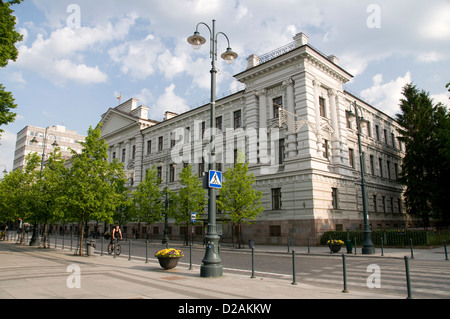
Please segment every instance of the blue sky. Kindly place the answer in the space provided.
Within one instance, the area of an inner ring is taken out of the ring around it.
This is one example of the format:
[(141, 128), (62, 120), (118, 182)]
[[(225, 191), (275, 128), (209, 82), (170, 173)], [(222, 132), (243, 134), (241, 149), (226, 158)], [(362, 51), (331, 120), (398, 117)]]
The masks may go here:
[[(240, 55), (232, 66), (218, 60), (218, 95), (243, 87), (232, 77), (246, 68), (246, 58), (251, 54), (261, 55), (291, 42), (295, 33), (304, 32), (309, 38), (309, 43), (327, 55), (333, 54), (339, 58), (339, 65), (355, 76), (353, 80), (345, 86), (347, 90), (392, 116), (398, 111), (398, 102), (403, 85), (410, 82), (427, 91), (437, 101), (448, 103), (449, 96), (444, 84), (450, 81), (450, 2), (446, 0), (398, 0), (394, 1), (328, 0), (309, 1), (297, 0), (132, 0), (128, 1), (108, 0), (26, 0), (21, 4), (12, 6), (18, 21), (17, 30), (24, 35), (24, 41), (18, 44), (19, 58), (0, 71), (0, 81), (13, 93), (18, 105), (16, 122), (2, 127), (5, 131), (0, 141), (0, 165), (5, 165), (8, 171), (12, 168), (16, 134), (27, 125), (42, 126), (63, 125), (84, 135), (90, 126), (95, 126), (108, 108), (118, 105), (117, 95), (122, 94), (122, 102), (132, 97), (138, 98), (141, 104), (149, 106), (151, 119), (160, 120), (166, 110), (182, 112), (207, 102), (209, 98), (210, 74), (209, 45), (195, 52), (185, 40), (194, 33), (197, 22), (210, 23), (215, 18), (217, 31), (227, 33), (233, 49)], [(226, 50), (225, 38), (219, 36), (219, 52)], [(206, 38), (209, 32), (202, 25), (199, 30)]]

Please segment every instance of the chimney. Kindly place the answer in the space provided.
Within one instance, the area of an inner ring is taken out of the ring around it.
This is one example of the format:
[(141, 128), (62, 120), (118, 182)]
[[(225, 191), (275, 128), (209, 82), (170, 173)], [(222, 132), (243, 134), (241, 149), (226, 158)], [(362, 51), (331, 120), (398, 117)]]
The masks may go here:
[(296, 43), (296, 47), (299, 47), (307, 44), (308, 42), (308, 36), (302, 32), (301, 32), (297, 34), (292, 38), (294, 39)]
[(338, 65), (339, 60), (335, 55), (331, 55), (327, 57), (330, 61), (337, 65)]
[(167, 120), (168, 120), (174, 117), (178, 116), (178, 114), (170, 111), (167, 111), (165, 112), (164, 121)]
[(259, 57), (257, 55), (253, 54), (247, 58), (247, 69), (249, 69), (258, 65), (259, 65), (260, 61)]

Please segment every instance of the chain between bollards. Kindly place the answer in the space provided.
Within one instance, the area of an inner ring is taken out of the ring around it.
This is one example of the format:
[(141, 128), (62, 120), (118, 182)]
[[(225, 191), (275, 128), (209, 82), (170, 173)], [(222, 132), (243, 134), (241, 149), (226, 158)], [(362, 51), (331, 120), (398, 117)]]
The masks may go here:
[(294, 285), (297, 285), (296, 279), (296, 275), (295, 258), (295, 250), (292, 250), (292, 258), (293, 274), (293, 282), (290, 284)]
[(349, 293), (349, 290), (347, 288), (347, 284), (346, 267), (346, 257), (343, 253), (342, 255), (343, 269), (343, 285), (344, 285), (342, 293)]

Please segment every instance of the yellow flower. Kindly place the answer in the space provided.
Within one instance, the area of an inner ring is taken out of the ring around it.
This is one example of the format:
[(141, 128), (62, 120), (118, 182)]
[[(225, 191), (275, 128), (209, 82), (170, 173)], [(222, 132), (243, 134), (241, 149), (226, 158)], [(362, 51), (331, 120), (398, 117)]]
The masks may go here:
[(155, 255), (157, 257), (183, 257), (184, 255), (182, 251), (177, 249), (172, 248), (169, 248), (158, 251)]

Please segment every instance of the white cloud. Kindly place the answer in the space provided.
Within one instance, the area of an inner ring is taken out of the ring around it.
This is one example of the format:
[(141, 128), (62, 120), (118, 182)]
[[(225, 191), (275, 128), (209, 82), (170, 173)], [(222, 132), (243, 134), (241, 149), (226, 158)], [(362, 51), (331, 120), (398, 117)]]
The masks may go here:
[(375, 107), (383, 111), (389, 115), (394, 116), (399, 110), (399, 101), (402, 97), (402, 92), (404, 85), (411, 82), (411, 74), (408, 70), (404, 77), (400, 76), (396, 79), (383, 84), (383, 78), (382, 74), (378, 74), (373, 77), (373, 84), (370, 88), (363, 90), (360, 94), (363, 99), (370, 104)]
[(89, 66), (83, 61), (87, 59), (87, 53), (98, 50), (101, 45), (124, 37), (128, 34), (130, 27), (134, 24), (135, 16), (130, 15), (121, 19), (115, 26), (110, 23), (93, 27), (72, 28), (66, 27), (53, 31), (48, 38), (44, 38), (43, 34), (39, 33), (33, 43), (29, 47), (24, 44), (20, 45), (19, 50), (19, 57), (17, 61), (17, 66), (38, 73), (43, 77), (57, 84), (62, 84), (69, 80), (84, 84), (105, 82), (108, 78), (106, 74), (100, 70), (98, 66)]
[[(9, 172), (12, 170), (13, 166), (14, 153), (15, 149), (16, 137), (17, 135), (5, 129), (5, 132), (1, 133), (0, 140), (0, 165), (6, 166), (6, 170)], [(0, 166), (0, 179), (3, 178), (3, 171), (5, 167)]]
[(153, 107), (150, 107), (150, 118), (157, 120), (161, 120), (167, 110), (175, 113), (180, 114), (189, 110), (189, 108), (186, 104), (185, 99), (182, 98), (176, 95), (175, 90), (175, 86), (176, 85), (172, 84), (166, 87), (164, 92), (157, 100)]
[(447, 42), (450, 37), (450, 4), (447, 2), (442, 5), (438, 8), (433, 8), (428, 14), (424, 14), (422, 21), (418, 24), (419, 28), (419, 34), (424, 38), (429, 39), (433, 39)]

